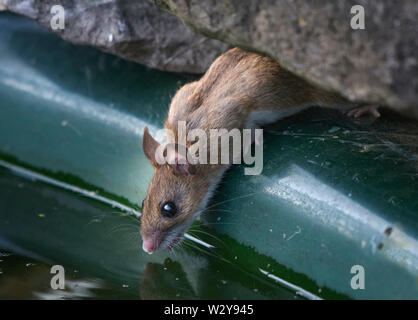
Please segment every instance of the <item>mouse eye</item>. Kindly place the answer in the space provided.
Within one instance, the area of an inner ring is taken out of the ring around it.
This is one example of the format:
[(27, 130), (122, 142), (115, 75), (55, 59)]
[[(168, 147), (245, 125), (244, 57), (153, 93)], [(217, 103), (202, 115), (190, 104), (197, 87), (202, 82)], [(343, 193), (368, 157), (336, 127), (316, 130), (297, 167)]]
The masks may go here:
[(174, 217), (177, 213), (177, 208), (174, 203), (169, 201), (170, 202), (165, 202), (161, 207), (160, 211), (163, 217), (171, 218)]

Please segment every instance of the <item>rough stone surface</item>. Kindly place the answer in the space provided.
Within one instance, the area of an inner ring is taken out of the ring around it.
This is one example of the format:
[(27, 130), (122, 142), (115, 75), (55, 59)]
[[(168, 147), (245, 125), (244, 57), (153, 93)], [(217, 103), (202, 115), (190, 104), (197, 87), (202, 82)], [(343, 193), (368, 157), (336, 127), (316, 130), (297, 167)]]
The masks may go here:
[[(379, 1), (363, 0), (259, 0), (255, 1), (233, 0), (60, 0), (0, 0), (0, 11), (5, 9), (31, 17), (50, 29), (51, 5), (62, 4), (66, 11), (66, 29), (56, 33), (72, 43), (94, 46), (128, 59), (162, 70), (180, 72), (203, 73), (215, 58), (233, 45), (274, 57), (282, 66), (321, 87), (339, 92), (350, 100), (386, 105), (418, 118), (418, 0), (383, 0)], [(351, 6), (361, 4), (365, 10), (365, 30), (354, 30), (350, 28)]]
[(203, 73), (217, 56), (228, 49), (229, 45), (198, 34), (183, 24), (179, 19), (146, 0), (6, 0), (0, 0), (0, 10), (4, 9), (30, 17), (51, 30), (50, 22), (52, 17), (51, 6), (61, 4), (65, 9), (65, 30), (55, 32), (65, 39), (76, 44), (95, 46), (103, 50), (157, 69), (176, 72)]
[[(152, 0), (175, 15), (198, 32), (234, 45), (272, 56), (288, 69), (321, 87), (337, 91), (351, 100), (370, 102), (387, 105), (401, 111), (418, 116), (418, 1), (414, 0), (391, 1), (349, 0), (344, 1), (332, 0), (262, 0), (254, 1), (232, 0)], [(355, 30), (350, 27), (352, 5), (363, 5), (365, 12), (365, 30)]]

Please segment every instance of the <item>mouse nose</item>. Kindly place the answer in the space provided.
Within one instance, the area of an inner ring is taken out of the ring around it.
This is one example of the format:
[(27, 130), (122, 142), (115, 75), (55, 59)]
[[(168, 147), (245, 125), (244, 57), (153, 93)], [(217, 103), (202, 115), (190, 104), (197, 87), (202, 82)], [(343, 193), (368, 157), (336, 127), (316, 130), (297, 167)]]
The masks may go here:
[(158, 249), (158, 241), (156, 235), (154, 234), (155, 235), (147, 236), (143, 236), (143, 242), (142, 247), (144, 251), (150, 254), (151, 254)]

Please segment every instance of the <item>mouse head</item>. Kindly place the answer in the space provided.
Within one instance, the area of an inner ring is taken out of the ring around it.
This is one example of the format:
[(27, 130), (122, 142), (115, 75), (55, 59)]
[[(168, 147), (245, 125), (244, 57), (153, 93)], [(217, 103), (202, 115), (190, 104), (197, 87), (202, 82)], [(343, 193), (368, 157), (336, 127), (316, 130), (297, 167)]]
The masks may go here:
[(203, 203), (209, 185), (207, 179), (204, 179), (202, 174), (191, 164), (179, 164), (178, 158), (180, 157), (178, 153), (174, 153), (174, 161), (169, 163), (159, 164), (156, 160), (156, 153), (157, 149), (160, 145), (149, 133), (145, 127), (143, 139), (143, 149), (146, 156), (154, 167), (154, 175), (145, 198), (142, 205), (141, 230), (144, 251), (151, 253), (159, 249), (167, 248), (171, 249), (176, 244), (182, 240), (185, 232), (197, 216)]

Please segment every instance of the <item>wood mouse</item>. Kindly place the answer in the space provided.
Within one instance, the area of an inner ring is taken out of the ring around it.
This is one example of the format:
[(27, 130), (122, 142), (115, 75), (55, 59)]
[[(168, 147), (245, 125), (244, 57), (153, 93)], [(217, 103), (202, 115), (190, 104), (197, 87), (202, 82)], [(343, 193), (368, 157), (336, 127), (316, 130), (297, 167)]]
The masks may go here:
[[(376, 108), (370, 106), (355, 108), (356, 106), (336, 94), (319, 89), (300, 78), (281, 68), (279, 64), (271, 58), (248, 52), (235, 47), (218, 57), (199, 81), (189, 83), (180, 88), (172, 99), (164, 127), (174, 132), (171, 143), (178, 144), (179, 135), (177, 123), (184, 120), (187, 130), (198, 128), (207, 132), (211, 129), (217, 128), (234, 129), (256, 128), (296, 113), (311, 106), (317, 106), (345, 110), (352, 109), (348, 114), (357, 117), (365, 113), (370, 113), (376, 117), (380, 116)], [(159, 164), (155, 158), (156, 151), (160, 145), (145, 128), (143, 138), (143, 151), (154, 167), (154, 175), (142, 205), (141, 230), (144, 251), (151, 253), (160, 249), (171, 248), (181, 241), (187, 229), (203, 210), (230, 164), (179, 164), (179, 153), (174, 152), (174, 161), (170, 164)], [(186, 143), (185, 149), (190, 148), (190, 143)]]

